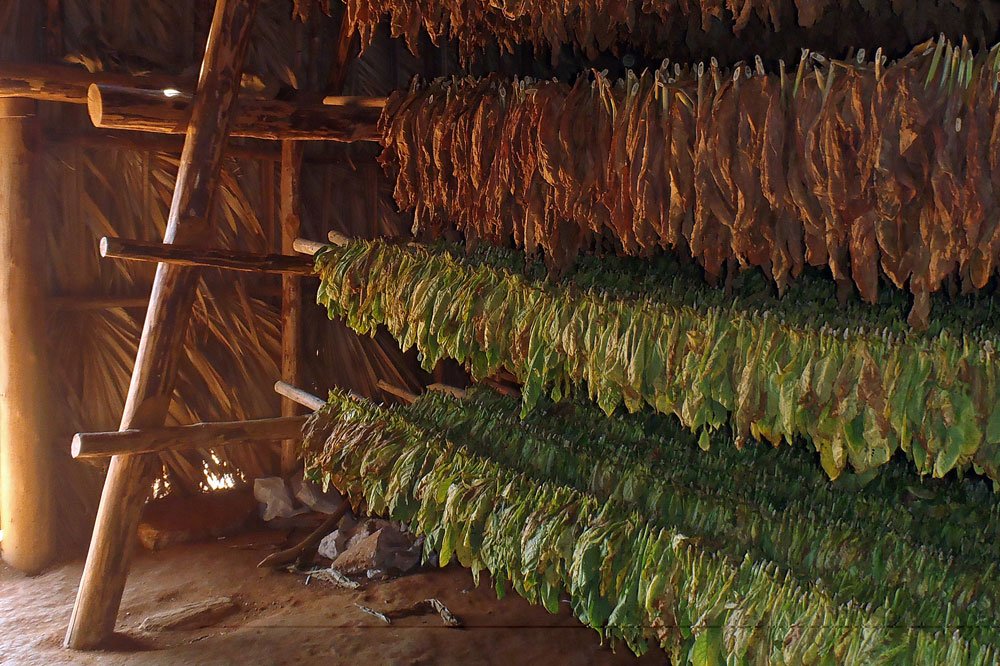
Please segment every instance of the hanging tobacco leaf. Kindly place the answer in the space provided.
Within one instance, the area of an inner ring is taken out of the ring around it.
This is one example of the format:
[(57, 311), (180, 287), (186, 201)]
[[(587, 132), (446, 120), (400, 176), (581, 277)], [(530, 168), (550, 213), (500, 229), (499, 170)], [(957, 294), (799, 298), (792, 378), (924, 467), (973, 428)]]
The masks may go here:
[[(463, 399), (429, 393), (410, 406), (390, 410), (338, 393), (311, 419), (303, 450), (308, 477), (336, 485), (357, 503), (412, 524), (444, 564), (454, 557), (476, 573), (489, 570), (500, 593), (508, 587), (555, 613), (566, 594), (578, 619), (641, 654), (652, 641), (667, 649), (674, 664), (724, 658), (743, 663), (814, 663), (820, 655), (836, 655), (845, 662), (991, 663), (997, 659), (995, 618), (1000, 598), (994, 575), (1000, 541), (996, 537), (1000, 500), (975, 483), (915, 483), (910, 471), (900, 464), (851, 493), (822, 479), (809, 455), (754, 445), (739, 451), (714, 440), (707, 454), (693, 445), (693, 436), (670, 419), (646, 414), (610, 419), (584, 402), (546, 405), (521, 422), (516, 401), (487, 390), (473, 390)], [(928, 518), (942, 509), (989, 528), (948, 530)]]
[(689, 429), (714, 431), (729, 421), (738, 439), (759, 438), (777, 445), (801, 441), (814, 447), (831, 479), (850, 469), (860, 474), (882, 466), (900, 449), (911, 459), (918, 473), (938, 476), (971, 468), (1000, 482), (1000, 442), (995, 425), (1000, 404), (994, 297), (970, 295), (951, 304), (928, 333), (914, 333), (902, 322), (906, 299), (894, 292), (883, 293), (877, 306), (838, 307), (830, 284), (822, 279), (799, 280), (782, 300), (774, 297), (763, 277), (748, 272), (732, 283), (734, 296), (692, 282), (689, 269), (666, 257), (651, 262), (605, 259), (587, 261), (559, 282), (546, 279), (537, 266), (525, 267), (514, 252), (487, 248), (469, 258), (450, 246), (407, 246), (378, 241), (360, 241), (327, 250), (318, 257), (319, 303), (360, 333), (372, 333), (383, 324), (404, 349), (416, 345), (428, 370), (444, 357), (464, 363), (478, 380), (507, 369), (523, 384), (523, 411), (528, 414), (545, 395), (563, 397), (571, 387), (582, 387), (609, 415), (623, 406), (630, 412), (646, 407), (677, 416)]
[(890, 283), (913, 293), (909, 323), (921, 331), (930, 325), (930, 295), (949, 285), (968, 291), (984, 288), (1000, 265), (998, 141), (1000, 46), (978, 53), (943, 40), (922, 44), (901, 60), (886, 67), (882, 52), (838, 62), (804, 52), (796, 71), (766, 74), (762, 62), (725, 71), (717, 67), (669, 65), (612, 83), (601, 72), (582, 76), (574, 84), (498, 77), (441, 79), (392, 96), (381, 119), (382, 164), (397, 175), (395, 198), (401, 209), (414, 211), (415, 229), (434, 236), (454, 226), (472, 243), (484, 241), (541, 252), (550, 266), (563, 271), (580, 253), (607, 246), (627, 256), (649, 256), (665, 250), (695, 258), (712, 284), (742, 268), (760, 268), (783, 294), (808, 265), (828, 269), (840, 287), (841, 301), (855, 288), (865, 302), (878, 302), (880, 284)]

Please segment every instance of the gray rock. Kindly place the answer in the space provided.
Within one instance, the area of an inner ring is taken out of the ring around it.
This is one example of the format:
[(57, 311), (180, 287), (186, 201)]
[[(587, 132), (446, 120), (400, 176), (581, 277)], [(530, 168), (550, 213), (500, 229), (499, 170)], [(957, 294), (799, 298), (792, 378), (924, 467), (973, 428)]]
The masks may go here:
[(405, 535), (391, 525), (386, 525), (368, 534), (369, 523), (386, 523), (386, 521), (366, 521), (348, 543), (346, 550), (340, 553), (333, 563), (333, 568), (349, 575), (362, 575), (371, 570), (396, 571), (409, 571), (419, 564), (420, 550), (412, 536)]
[(267, 477), (254, 480), (254, 497), (262, 505), (260, 509), (261, 517), (264, 521), (270, 521), (276, 518), (290, 518), (308, 510), (304, 508), (296, 508), (295, 504), (285, 480), (279, 477)]
[(299, 476), (291, 478), (289, 484), (295, 498), (305, 506), (314, 511), (327, 514), (335, 513), (344, 500), (343, 496), (333, 487), (324, 492), (320, 486)]
[(357, 529), (357, 522), (348, 514), (338, 523), (338, 528), (325, 537), (320, 543), (317, 551), (320, 556), (334, 560), (348, 548), (348, 543), (351, 537)]

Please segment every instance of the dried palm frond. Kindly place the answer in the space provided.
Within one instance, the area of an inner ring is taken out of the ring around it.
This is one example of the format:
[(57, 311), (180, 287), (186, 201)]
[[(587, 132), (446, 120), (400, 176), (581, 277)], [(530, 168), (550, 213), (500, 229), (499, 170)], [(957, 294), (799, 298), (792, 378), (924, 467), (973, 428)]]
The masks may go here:
[[(70, 295), (144, 295), (149, 293), (153, 270), (148, 266), (97, 260), (97, 241), (102, 234), (151, 239), (162, 237), (176, 164), (174, 156), (71, 149), (48, 161), (47, 176), (62, 184), (58, 197), (49, 200), (49, 243), (63, 260), (50, 263), (52, 292)], [(250, 295), (270, 278), (236, 278), (207, 270), (201, 280), (169, 422), (178, 424), (202, 420), (246, 419), (276, 414), (278, 401), (269, 387), (276, 375), (280, 340), (277, 306)], [(115, 308), (52, 313), (51, 324), (58, 384), (70, 404), (67, 431), (116, 429), (119, 421), (134, 362), (144, 310)], [(273, 220), (261, 220), (257, 166), (226, 162), (215, 219), (221, 245), (261, 250), (269, 245)], [(207, 456), (196, 453), (163, 456), (171, 487), (196, 490), (209, 472), (218, 475), (237, 468), (252, 478), (272, 468), (273, 452), (258, 448), (237, 448)], [(202, 470), (202, 460), (211, 461), (208, 470)]]
[(438, 46), (451, 38), (458, 42), (465, 62), (478, 61), (493, 45), (508, 54), (524, 43), (558, 57), (565, 45), (594, 58), (604, 51), (643, 53), (655, 58), (681, 56), (674, 50), (684, 43), (693, 48), (718, 51), (721, 44), (732, 53), (743, 52), (734, 61), (756, 52), (786, 58), (799, 46), (821, 47), (838, 51), (882, 37), (881, 44), (902, 48), (943, 31), (953, 38), (965, 34), (974, 39), (993, 39), (1000, 23), (997, 0), (973, 3), (955, 2), (898, 2), (862, 0), (585, 0), (574, 2), (538, 2), (534, 0), (347, 0), (346, 17), (367, 46), (375, 37), (381, 24), (388, 23), (394, 37), (404, 38), (411, 51), (418, 52), (422, 31)]
[[(66, 29), (65, 34), (66, 48), (74, 60), (85, 63), (92, 69), (142, 71), (147, 70), (197, 73), (211, 19), (213, 4), (187, 0), (175, 2), (146, 2), (138, 0), (120, 0), (97, 2), (89, 0), (63, 0)], [(286, 2), (261, 2), (258, 9), (245, 67), (245, 76), (263, 82), (268, 86), (284, 86), (299, 90), (301, 73), (294, 70), (300, 43), (296, 36), (300, 26), (293, 17), (291, 4)]]

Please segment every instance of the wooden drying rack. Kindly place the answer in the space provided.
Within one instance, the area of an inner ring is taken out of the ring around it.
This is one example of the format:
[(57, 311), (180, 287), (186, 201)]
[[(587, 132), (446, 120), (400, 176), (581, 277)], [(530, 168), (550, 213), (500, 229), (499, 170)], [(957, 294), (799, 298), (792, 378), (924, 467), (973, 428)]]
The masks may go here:
[[(339, 97), (357, 40), (347, 23), (341, 24), (327, 96), (319, 106), (263, 99), (239, 88), (250, 32), (259, 0), (217, 0), (198, 81), (153, 75), (93, 73), (61, 65), (0, 63), (0, 98), (22, 98), (85, 105), (98, 132), (55, 139), (180, 152), (180, 162), (163, 244), (105, 237), (99, 246), (102, 257), (158, 263), (119, 432), (76, 434), (71, 445), (74, 458), (111, 458), (82, 578), (65, 639), (65, 647), (84, 650), (99, 648), (113, 633), (127, 577), (138, 524), (158, 463), (156, 452), (282, 441), (282, 472), (291, 472), (297, 464), (295, 446), (305, 420), (300, 407), (315, 411), (324, 401), (299, 389), (298, 342), (302, 323), (300, 277), (313, 274), (313, 256), (324, 244), (300, 238), (300, 179), (304, 140), (353, 142), (375, 140), (377, 122), (385, 103), (384, 98)], [(164, 427), (197, 286), (199, 266), (282, 274), (282, 380), (274, 388), (284, 398), (280, 418)], [(203, 247), (213, 237), (210, 218), (224, 154), (280, 162), (281, 254), (258, 254)], [(280, 141), (280, 151), (241, 146), (225, 147), (229, 136)], [(382, 382), (378, 387), (408, 403), (416, 399), (415, 394)], [(462, 395), (462, 390), (434, 384), (427, 388)], [(342, 245), (349, 239), (332, 231), (328, 241)], [(491, 382), (499, 391), (517, 392), (501, 383)], [(129, 306), (142, 307), (145, 301), (133, 298)], [(276, 554), (281, 559), (296, 554), (291, 550)]]
[[(181, 151), (180, 162), (163, 244), (105, 238), (101, 245), (101, 255), (158, 263), (119, 431), (112, 433), (79, 433), (72, 441), (74, 457), (111, 457), (91, 543), (65, 641), (73, 649), (96, 649), (112, 635), (127, 577), (137, 526), (158, 464), (155, 452), (222, 446), (236, 443), (286, 441), (282, 453), (283, 472), (295, 465), (293, 442), (304, 424), (300, 403), (315, 410), (318, 399), (289, 387), (298, 381), (298, 345), (301, 317), (299, 277), (313, 272), (311, 259), (291, 252), (316, 246), (297, 240), (300, 224), (299, 183), (304, 140), (352, 142), (374, 140), (384, 98), (339, 97), (357, 40), (345, 21), (340, 28), (328, 93), (322, 104), (304, 104), (264, 99), (241, 89), (242, 72), (258, 0), (217, 0), (198, 81), (164, 76), (93, 73), (61, 65), (0, 63), (0, 96), (87, 105), (93, 124), (102, 131), (91, 137), (68, 138)], [(282, 380), (282, 417), (249, 421), (164, 427), (197, 286), (199, 266), (282, 273)], [(234, 146), (228, 153), (280, 162), (281, 255), (258, 255), (221, 250), (198, 249), (213, 237), (210, 217), (228, 136), (280, 141), (280, 152)]]

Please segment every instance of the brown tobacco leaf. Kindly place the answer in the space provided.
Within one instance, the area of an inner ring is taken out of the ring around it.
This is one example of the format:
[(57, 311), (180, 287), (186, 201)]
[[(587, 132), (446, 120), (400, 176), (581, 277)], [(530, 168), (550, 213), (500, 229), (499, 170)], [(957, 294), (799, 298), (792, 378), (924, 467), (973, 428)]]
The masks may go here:
[(796, 70), (770, 76), (741, 64), (735, 71), (674, 66), (612, 82), (597, 72), (570, 85), (554, 81), (506, 80), (498, 76), (440, 80), (391, 96), (379, 125), (383, 139), (382, 164), (398, 174), (395, 195), (400, 208), (414, 211), (415, 229), (434, 236), (453, 226), (470, 242), (513, 243), (531, 254), (541, 253), (552, 270), (565, 269), (580, 252), (609, 249), (626, 256), (648, 256), (665, 249), (696, 260), (712, 283), (737, 266), (759, 268), (783, 291), (807, 265), (829, 269), (845, 297), (854, 286), (865, 301), (876, 302), (882, 275), (915, 295), (912, 323), (927, 326), (930, 295), (947, 283), (968, 290), (983, 288), (995, 272), (1000, 251), (1000, 129), (997, 88), (998, 49), (976, 57), (942, 44), (923, 45), (895, 65), (828, 61), (806, 55)]

